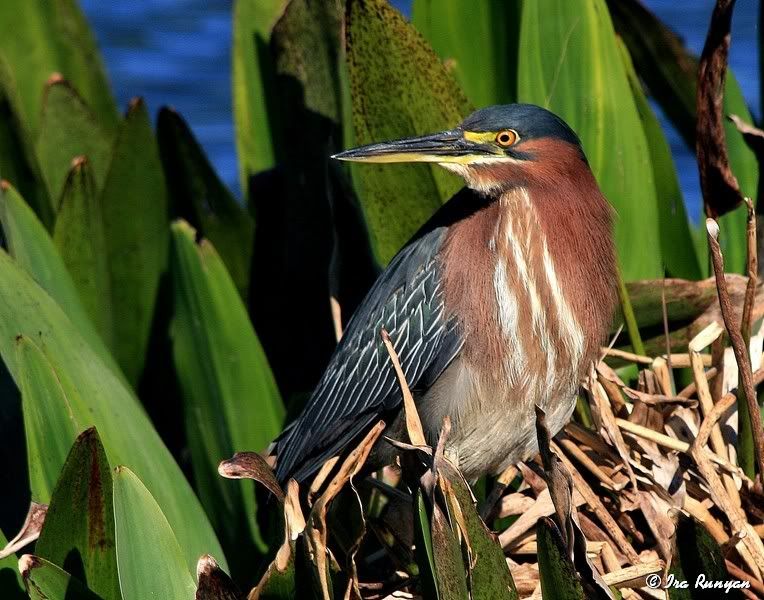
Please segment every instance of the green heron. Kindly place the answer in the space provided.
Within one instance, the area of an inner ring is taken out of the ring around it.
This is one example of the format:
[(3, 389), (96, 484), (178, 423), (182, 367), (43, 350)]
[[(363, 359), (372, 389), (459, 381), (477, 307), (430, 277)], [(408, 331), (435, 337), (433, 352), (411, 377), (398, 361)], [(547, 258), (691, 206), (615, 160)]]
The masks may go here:
[[(389, 263), (354, 314), (305, 410), (276, 440), (277, 478), (304, 481), (332, 456), (340, 453), (381, 418), (388, 424), (386, 436), (401, 439), (404, 429), (401, 391), (380, 333), (383, 328), (388, 332), (416, 402), (426, 437), (434, 444), (447, 414), (453, 425), (445, 447), (468, 479), (495, 473), (536, 453), (535, 404), (544, 408), (551, 435), (557, 434), (571, 416), (578, 387), (595, 359), (611, 322), (616, 302), (616, 266), (612, 238), (612, 212), (591, 171), (577, 135), (562, 119), (537, 105), (513, 104), (479, 109), (453, 129), (434, 134), (364, 146), (334, 155), (335, 159), (373, 163), (433, 162), (464, 177), (467, 186), (442, 206)], [(396, 448), (381, 438), (369, 458), (372, 467), (393, 463)]]

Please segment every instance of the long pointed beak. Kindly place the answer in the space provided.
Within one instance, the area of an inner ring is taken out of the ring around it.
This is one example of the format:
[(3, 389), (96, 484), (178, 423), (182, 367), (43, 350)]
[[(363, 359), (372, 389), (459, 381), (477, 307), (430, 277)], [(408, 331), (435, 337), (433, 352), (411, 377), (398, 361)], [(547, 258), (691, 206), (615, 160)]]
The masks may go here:
[(482, 145), (466, 140), (460, 130), (456, 129), (427, 135), (367, 145), (352, 149), (333, 155), (332, 158), (348, 161), (379, 163), (425, 162), (462, 162), (469, 156), (473, 157), (477, 154), (489, 154), (485, 148), (481, 150)]

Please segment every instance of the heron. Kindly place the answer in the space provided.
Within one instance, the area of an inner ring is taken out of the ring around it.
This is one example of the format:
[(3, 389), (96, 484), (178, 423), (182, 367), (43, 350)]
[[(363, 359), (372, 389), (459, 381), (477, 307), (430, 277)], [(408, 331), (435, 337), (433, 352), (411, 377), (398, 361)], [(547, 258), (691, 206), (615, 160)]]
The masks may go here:
[[(381, 419), (385, 422), (387, 438), (405, 438), (402, 392), (380, 333), (387, 330), (414, 399), (428, 443), (435, 444), (446, 415), (452, 420), (445, 451), (469, 481), (486, 474), (499, 474), (512, 464), (531, 458), (538, 450), (534, 424), (536, 404), (544, 410), (550, 435), (555, 435), (570, 419), (580, 384), (596, 359), (612, 320), (617, 301), (617, 271), (612, 232), (614, 214), (597, 183), (575, 131), (554, 113), (532, 104), (509, 104), (478, 109), (453, 129), (422, 136), (370, 144), (335, 154), (334, 159), (367, 163), (432, 162), (463, 177), (466, 186), (447, 201), (395, 255), (351, 317), (319, 383), (300, 414), (275, 442), (277, 479), (305, 481), (329, 459), (347, 449)], [(376, 469), (395, 462), (397, 449), (381, 437), (371, 452), (366, 465)]]

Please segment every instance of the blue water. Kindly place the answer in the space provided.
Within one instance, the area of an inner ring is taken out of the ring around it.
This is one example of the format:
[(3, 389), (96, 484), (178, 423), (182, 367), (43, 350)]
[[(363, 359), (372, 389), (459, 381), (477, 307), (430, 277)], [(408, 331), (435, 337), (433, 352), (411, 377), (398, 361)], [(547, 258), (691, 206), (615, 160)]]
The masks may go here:
[[(231, 26), (231, 0), (133, 0), (129, 2), (104, 2), (100, 0), (80, 0), (95, 31), (119, 105), (124, 108), (131, 97), (143, 95), (153, 113), (163, 105), (172, 105), (186, 118), (223, 180), (238, 194), (239, 190), (231, 106), (230, 70)], [(735, 10), (730, 63), (742, 87), (745, 96), (756, 117), (760, 116), (757, 39), (757, 8), (755, 0), (738, 0)], [(689, 48), (699, 54), (702, 48), (714, 0), (646, 0), (647, 5), (684, 38)], [(660, 114), (667, 130), (689, 212), (694, 221), (700, 215), (700, 191), (694, 157)], [(394, 4), (407, 14), (412, 0), (394, 0)]]

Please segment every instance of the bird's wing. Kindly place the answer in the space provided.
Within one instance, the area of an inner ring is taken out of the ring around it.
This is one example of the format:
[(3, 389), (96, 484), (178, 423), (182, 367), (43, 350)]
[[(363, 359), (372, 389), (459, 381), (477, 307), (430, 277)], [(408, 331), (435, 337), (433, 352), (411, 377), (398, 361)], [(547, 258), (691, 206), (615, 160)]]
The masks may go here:
[(428, 389), (460, 350), (463, 342), (455, 319), (445, 314), (440, 263), (437, 255), (447, 229), (441, 226), (421, 234), (400, 251), (375, 283), (351, 319), (328, 367), (300, 417), (277, 441), (277, 476), (282, 482), (290, 477), (303, 480), (385, 413), (402, 403), (402, 396), (391, 361), (380, 334), (382, 327), (388, 332), (409, 385), (413, 389)]

